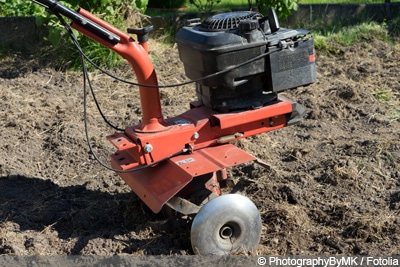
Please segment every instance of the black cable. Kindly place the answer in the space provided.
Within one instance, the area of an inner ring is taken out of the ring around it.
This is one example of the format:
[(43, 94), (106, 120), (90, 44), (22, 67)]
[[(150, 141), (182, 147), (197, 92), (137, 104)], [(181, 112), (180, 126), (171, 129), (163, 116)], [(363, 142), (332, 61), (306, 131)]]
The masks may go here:
[(223, 74), (251, 63), (257, 60), (267, 56), (274, 52), (281, 50), (281, 48), (274, 48), (269, 51), (259, 55), (246, 61), (223, 70), (204, 76), (200, 78), (181, 83), (165, 85), (153, 85), (137, 83), (125, 80), (105, 70), (100, 67), (89, 58), (87, 56), (82, 50), (79, 51), (85, 58), (89, 63), (101, 72), (116, 80), (130, 85), (146, 87), (151, 88), (166, 88), (177, 87), (187, 85), (193, 83), (200, 82), (200, 81), (215, 77), (219, 75)]

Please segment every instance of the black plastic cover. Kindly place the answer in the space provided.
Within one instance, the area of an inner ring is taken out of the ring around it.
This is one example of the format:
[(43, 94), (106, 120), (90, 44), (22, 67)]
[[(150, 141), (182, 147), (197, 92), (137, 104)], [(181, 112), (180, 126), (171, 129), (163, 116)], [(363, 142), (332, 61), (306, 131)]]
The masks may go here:
[(315, 53), (314, 48), (314, 43), (312, 38), (297, 40), (295, 43), (287, 48), (275, 53), (271, 53), (268, 57), (268, 67), (266, 73), (268, 77), (268, 87), (272, 92), (277, 92), (310, 84), (316, 81)]
[[(239, 22), (237, 28), (217, 31), (205, 31), (200, 24), (193, 27), (184, 27), (177, 32), (176, 40), (180, 58), (184, 64), (185, 72), (189, 79), (196, 80), (209, 75), (232, 68), (242, 63), (253, 59), (263, 54), (271, 52), (268, 56), (263, 57), (219, 75), (198, 81), (196, 86), (199, 99), (204, 105), (216, 110), (231, 110), (257, 107), (277, 98), (273, 96), (266, 96), (267, 93), (276, 93), (288, 89), (312, 83), (315, 81), (315, 60), (313, 39), (306, 30), (297, 30), (282, 28), (274, 28), (275, 32), (272, 33), (268, 20), (264, 19), (254, 20), (254, 16), (250, 19), (246, 19)], [(232, 12), (225, 15), (231, 17)]]

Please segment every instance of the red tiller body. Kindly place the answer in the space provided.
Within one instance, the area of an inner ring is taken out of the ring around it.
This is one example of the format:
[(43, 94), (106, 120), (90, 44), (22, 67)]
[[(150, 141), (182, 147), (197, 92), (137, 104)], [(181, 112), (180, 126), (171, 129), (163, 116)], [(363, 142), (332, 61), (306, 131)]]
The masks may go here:
[[(292, 118), (295, 112), (296, 103), (284, 98), (280, 98), (269, 105), (260, 108), (243, 111), (224, 113), (219, 113), (203, 106), (200, 102), (194, 102), (190, 104), (190, 109), (184, 113), (172, 118), (164, 119), (162, 115), (157, 78), (153, 65), (149, 57), (146, 42), (138, 43), (130, 36), (98, 18), (87, 11), (80, 9), (79, 14), (121, 38), (117, 44), (113, 44), (85, 28), (82, 24), (73, 22), (72, 27), (91, 38), (118, 53), (130, 63), (140, 84), (148, 85), (153, 87), (139, 86), (143, 118), (140, 125), (125, 128), (124, 133), (119, 133), (109, 136), (108, 140), (117, 148), (117, 152), (110, 156), (113, 169), (124, 171), (118, 174), (154, 213), (158, 213), (164, 205), (173, 197), (183, 195), (191, 191), (186, 188), (196, 178), (210, 175), (208, 187), (212, 187), (212, 181), (226, 178), (226, 168), (254, 160), (255, 158), (230, 143), (239, 139), (285, 127)], [(188, 153), (178, 155), (184, 148)], [(213, 192), (219, 192), (219, 188)]]
[[(194, 178), (253, 160), (254, 157), (234, 146), (228, 143), (239, 139), (285, 127), (289, 116), (292, 111), (292, 102), (281, 98), (278, 103), (260, 109), (226, 114), (217, 114), (202, 106), (197, 106), (195, 102), (190, 110), (178, 116), (165, 121), (170, 127), (166, 130), (154, 133), (144, 133), (135, 131), (135, 127), (128, 127), (125, 132), (109, 136), (109, 140), (117, 147), (118, 151), (112, 155), (112, 167), (121, 170), (128, 170), (160, 160), (180, 151), (186, 147), (190, 148), (191, 153), (170, 158), (166, 163), (161, 163), (147, 168), (142, 171), (123, 173), (119, 174), (122, 178), (145, 203), (155, 212), (159, 212), (164, 204), (186, 186)], [(151, 152), (146, 152), (144, 146), (151, 145)]]

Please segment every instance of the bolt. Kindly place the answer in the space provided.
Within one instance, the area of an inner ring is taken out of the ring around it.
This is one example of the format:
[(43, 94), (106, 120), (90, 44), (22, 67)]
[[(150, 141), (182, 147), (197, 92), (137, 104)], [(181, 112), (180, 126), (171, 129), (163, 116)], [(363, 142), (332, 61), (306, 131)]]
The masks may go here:
[(288, 47), (288, 45), (286, 41), (280, 41), (278, 44), (279, 47), (283, 49), (284, 49)]
[(194, 132), (196, 133), (193, 133), (192, 138), (194, 139), (198, 139), (200, 136), (198, 132)]
[(146, 144), (143, 149), (144, 149), (144, 152), (147, 153), (151, 153), (153, 149), (153, 146), (150, 144)]

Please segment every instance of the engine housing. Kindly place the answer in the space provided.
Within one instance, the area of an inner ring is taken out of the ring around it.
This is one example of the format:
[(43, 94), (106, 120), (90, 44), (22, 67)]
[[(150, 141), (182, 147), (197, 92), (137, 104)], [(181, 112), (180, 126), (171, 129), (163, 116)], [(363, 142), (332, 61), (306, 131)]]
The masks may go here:
[[(179, 30), (176, 37), (180, 59), (183, 63), (187, 77), (196, 81), (196, 89), (197, 95), (202, 104), (214, 110), (224, 112), (262, 107), (277, 100), (277, 93), (289, 89), (310, 84), (315, 82), (316, 76), (314, 42), (308, 31), (280, 28), (275, 12), (272, 8), (265, 17), (259, 13), (250, 11), (233, 12), (218, 14), (210, 17), (201, 23), (197, 20)], [(221, 74), (204, 79), (202, 78), (222, 71)]]

